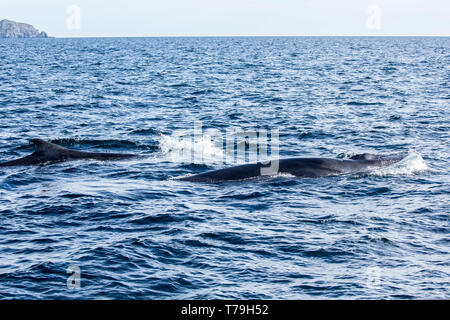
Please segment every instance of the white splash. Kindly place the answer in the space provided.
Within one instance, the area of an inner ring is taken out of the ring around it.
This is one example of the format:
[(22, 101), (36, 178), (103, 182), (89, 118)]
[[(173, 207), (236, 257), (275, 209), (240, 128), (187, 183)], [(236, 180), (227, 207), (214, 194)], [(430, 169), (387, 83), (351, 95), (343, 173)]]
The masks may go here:
[(292, 174), (285, 172), (281, 172), (275, 175), (269, 177), (273, 178), (296, 178), (296, 176)]
[(221, 147), (217, 146), (212, 138), (207, 135), (203, 135), (194, 140), (190, 135), (183, 136), (177, 135), (169, 136), (165, 135), (161, 135), (159, 143), (160, 148), (163, 154), (171, 161), (177, 162), (194, 163), (200, 164), (201, 163), (213, 163), (222, 161), (223, 157), (223, 152)]
[(409, 152), (407, 156), (399, 162), (387, 167), (379, 168), (371, 170), (370, 173), (372, 175), (384, 176), (389, 175), (410, 175), (429, 170), (426, 163), (419, 153), (413, 151)]

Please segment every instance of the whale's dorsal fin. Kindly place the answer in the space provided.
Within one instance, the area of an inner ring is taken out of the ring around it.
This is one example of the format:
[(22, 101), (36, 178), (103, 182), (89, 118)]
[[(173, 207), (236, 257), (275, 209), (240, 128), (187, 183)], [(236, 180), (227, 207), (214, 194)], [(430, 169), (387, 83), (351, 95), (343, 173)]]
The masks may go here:
[(35, 154), (41, 156), (49, 157), (50, 159), (56, 157), (62, 153), (67, 149), (52, 143), (39, 139), (30, 139), (30, 144), (33, 144), (35, 147)]

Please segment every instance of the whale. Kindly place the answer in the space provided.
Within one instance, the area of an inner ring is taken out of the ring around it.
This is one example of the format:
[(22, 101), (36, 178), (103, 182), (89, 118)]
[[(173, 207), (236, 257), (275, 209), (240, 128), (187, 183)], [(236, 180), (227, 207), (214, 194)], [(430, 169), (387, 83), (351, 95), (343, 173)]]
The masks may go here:
[(91, 152), (87, 152), (69, 149), (50, 142), (39, 139), (30, 139), (30, 144), (35, 146), (35, 152), (22, 158), (0, 163), (0, 167), (25, 166), (68, 161), (75, 160), (101, 160), (106, 161), (126, 159), (139, 156), (135, 154), (111, 153)]
[[(264, 176), (271, 176), (279, 174), (289, 174), (296, 177), (309, 178), (350, 174), (367, 171), (371, 169), (389, 166), (402, 160), (407, 154), (379, 155), (368, 153), (364, 153), (354, 155), (347, 159), (321, 158), (291, 158), (246, 164), (215, 170), (193, 175), (177, 178), (179, 180), (195, 182), (216, 182), (242, 180)], [(29, 144), (34, 145), (35, 149), (34, 153), (21, 158), (0, 163), (0, 167), (24, 166), (45, 164), (76, 160), (99, 160), (104, 161), (119, 160), (140, 157), (136, 154), (93, 152), (88, 152), (70, 149), (61, 146), (41, 139), (31, 139)]]
[(242, 180), (260, 177), (261, 176), (273, 176), (279, 174), (287, 174), (301, 178), (310, 178), (341, 175), (358, 173), (377, 168), (389, 166), (398, 162), (405, 158), (406, 154), (384, 155), (379, 155), (367, 153), (363, 153), (354, 155), (347, 159), (321, 158), (292, 158), (276, 160), (272, 160), (267, 163), (260, 162), (235, 166), (183, 177), (178, 180), (197, 182), (217, 182)]

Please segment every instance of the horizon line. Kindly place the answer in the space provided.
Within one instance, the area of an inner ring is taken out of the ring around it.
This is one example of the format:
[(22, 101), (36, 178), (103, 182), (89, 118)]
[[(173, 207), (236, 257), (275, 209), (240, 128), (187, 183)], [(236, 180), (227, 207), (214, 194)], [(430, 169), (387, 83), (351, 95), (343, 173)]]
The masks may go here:
[[(335, 38), (344, 37), (365, 37), (369, 38), (388, 37), (394, 38), (419, 37), (441, 37), (443, 38), (450, 37), (450, 35), (157, 35), (115, 36), (56, 36), (48, 35), (48, 38), (58, 39), (95, 38), (228, 38), (232, 37), (239, 38), (237, 37), (246, 38), (256, 38), (275, 37), (282, 38), (309, 37), (337, 37)], [(32, 38), (2, 38), (5, 39), (34, 39)], [(44, 37), (39, 39), (45, 39)]]

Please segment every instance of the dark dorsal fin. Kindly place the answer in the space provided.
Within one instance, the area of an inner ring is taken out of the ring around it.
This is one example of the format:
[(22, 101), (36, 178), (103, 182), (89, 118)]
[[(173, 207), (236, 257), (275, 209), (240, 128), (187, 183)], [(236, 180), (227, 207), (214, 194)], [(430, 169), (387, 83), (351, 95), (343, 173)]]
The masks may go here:
[(49, 158), (55, 157), (66, 149), (62, 147), (52, 143), (39, 139), (30, 139), (30, 144), (36, 145), (35, 146), (35, 154), (48, 156)]
[(377, 155), (368, 153), (364, 153), (362, 154), (357, 154), (351, 157), (350, 158), (350, 159), (355, 160), (377, 160), (381, 158)]

